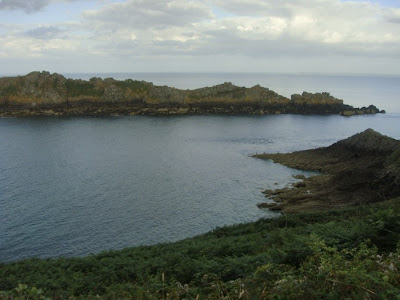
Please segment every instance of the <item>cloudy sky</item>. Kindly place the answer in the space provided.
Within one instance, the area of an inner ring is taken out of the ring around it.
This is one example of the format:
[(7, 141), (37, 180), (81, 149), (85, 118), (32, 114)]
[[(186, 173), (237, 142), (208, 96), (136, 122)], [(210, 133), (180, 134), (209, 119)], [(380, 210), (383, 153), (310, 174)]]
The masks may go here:
[(400, 0), (372, 0), (356, 1), (332, 0), (86, 0), (0, 0), (0, 74), (22, 74), (35, 70), (46, 70), (63, 73), (128, 72), (277, 72), (290, 73), (294, 72), (388, 74), (400, 74)]

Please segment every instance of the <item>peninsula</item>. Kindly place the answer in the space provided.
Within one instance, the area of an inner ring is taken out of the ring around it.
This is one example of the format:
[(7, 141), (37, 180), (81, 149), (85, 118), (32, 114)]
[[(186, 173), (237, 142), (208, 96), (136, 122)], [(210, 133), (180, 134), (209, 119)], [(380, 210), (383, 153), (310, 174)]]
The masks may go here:
[(219, 85), (191, 90), (184, 90), (166, 86), (157, 86), (150, 82), (140, 81), (128, 79), (121, 81), (110, 78), (105, 79), (94, 77), (87, 81), (76, 79), (68, 79), (58, 73), (41, 72), (32, 72), (24, 76), (8, 77), (0, 77), (0, 117), (21, 116), (60, 115), (167, 115), (230, 114), (340, 114), (346, 116), (362, 114), (384, 113), (373, 105), (367, 107), (355, 108), (332, 96), (328, 93), (310, 93), (294, 94), (289, 98), (282, 96), (271, 90), (257, 85), (250, 88), (236, 86), (227, 82)]
[(292, 186), (281, 189), (264, 191), (267, 197), (276, 201), (272, 203), (260, 203), (258, 207), (265, 207), (275, 210), (283, 210), (288, 212), (305, 211), (317, 211), (337, 208), (351, 205), (368, 204), (400, 196), (400, 141), (381, 134), (371, 129), (365, 131), (338, 142), (330, 146), (290, 153), (260, 154), (254, 156), (263, 159), (269, 159), (292, 168), (322, 172), (318, 175), (309, 177), (310, 178), (300, 177), (301, 181)]

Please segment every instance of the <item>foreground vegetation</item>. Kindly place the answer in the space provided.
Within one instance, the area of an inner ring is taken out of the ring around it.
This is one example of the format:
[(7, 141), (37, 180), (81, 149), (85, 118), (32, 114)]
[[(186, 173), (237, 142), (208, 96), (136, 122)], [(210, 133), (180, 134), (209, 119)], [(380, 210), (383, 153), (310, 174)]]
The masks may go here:
[(0, 265), (0, 298), (41, 299), (51, 298), (60, 299), (83, 299), (91, 298), (114, 299), (126, 298), (143, 299), (248, 299), (313, 298), (398, 299), (400, 295), (400, 197), (389, 201), (315, 213), (288, 214), (274, 219), (266, 219), (251, 223), (219, 228), (209, 233), (179, 242), (105, 252), (84, 258), (32, 259)]

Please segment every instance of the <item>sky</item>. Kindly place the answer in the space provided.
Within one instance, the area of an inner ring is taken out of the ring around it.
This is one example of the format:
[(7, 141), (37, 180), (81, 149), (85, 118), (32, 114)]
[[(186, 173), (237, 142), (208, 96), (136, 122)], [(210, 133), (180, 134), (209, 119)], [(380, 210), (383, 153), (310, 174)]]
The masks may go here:
[(279, 0), (78, 0), (0, 0), (0, 74), (24, 74), (36, 70), (64, 73), (137, 72), (231, 72), (365, 74), (400, 74), (400, 0)]

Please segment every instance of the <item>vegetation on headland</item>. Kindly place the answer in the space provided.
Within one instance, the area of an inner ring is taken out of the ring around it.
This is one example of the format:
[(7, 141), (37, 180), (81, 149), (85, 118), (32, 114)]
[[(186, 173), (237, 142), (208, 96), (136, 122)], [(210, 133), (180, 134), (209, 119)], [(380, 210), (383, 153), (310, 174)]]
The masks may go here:
[(400, 141), (380, 134), (371, 129), (369, 129), (327, 147), (289, 153), (265, 154), (255, 155), (255, 157), (272, 160), (292, 168), (322, 172), (324, 173), (308, 178), (303, 178), (302, 182), (295, 184), (294, 188), (289, 187), (276, 190), (267, 190), (263, 193), (276, 202), (259, 205), (276, 210), (296, 211), (328, 209), (348, 205), (365, 204), (385, 200), (400, 195)]
[(276, 299), (284, 298), (299, 299), (311, 298), (396, 299), (400, 293), (400, 198), (376, 204), (352, 207), (324, 212), (312, 213), (288, 214), (274, 219), (266, 219), (251, 223), (219, 228), (206, 234), (174, 243), (112, 251), (82, 258), (32, 259), (0, 265), (0, 299), (21, 296), (32, 299), (44, 299), (44, 296), (56, 299), (86, 299), (90, 298), (113, 299)]
[[(348, 176), (349, 189), (344, 189), (349, 201), (339, 198), (340, 207), (331, 205), (331, 194), (321, 197), (329, 209), (316, 211), (311, 209), (250, 223), (218, 228), (206, 234), (174, 243), (146, 246), (106, 252), (81, 258), (31, 259), (0, 265), (0, 298), (43, 299), (47, 297), (57, 299), (287, 299), (342, 299), (398, 299), (400, 294), (400, 193), (400, 153), (399, 142), (369, 130), (325, 148), (266, 157), (281, 160), (288, 165), (290, 160), (294, 166), (329, 172), (333, 178), (339, 174), (354, 175), (355, 180)], [(290, 204), (302, 203), (303, 199), (297, 199)], [(296, 190), (302, 194), (301, 183)], [(354, 194), (348, 193), (355, 187)], [(362, 193), (368, 185), (367, 193)], [(385, 197), (380, 197), (383, 190)]]
[(341, 114), (347, 116), (359, 114), (373, 114), (384, 112), (372, 105), (360, 108), (355, 108), (332, 96), (328, 93), (317, 93), (313, 94), (305, 92), (301, 95), (292, 95), (290, 99), (258, 85), (250, 88), (236, 86), (231, 83), (225, 83), (211, 87), (207, 87), (191, 90), (183, 90), (166, 86), (156, 86), (149, 82), (128, 79), (120, 82), (111, 78), (102, 79), (94, 77), (87, 81), (81, 80), (68, 79), (57, 73), (51, 74), (47, 72), (32, 72), (27, 75), (14, 77), (0, 77), (0, 116), (70, 115), (108, 115), (112, 114), (129, 115), (147, 114), (160, 115), (205, 114), (279, 114), (283, 113), (306, 114)]

